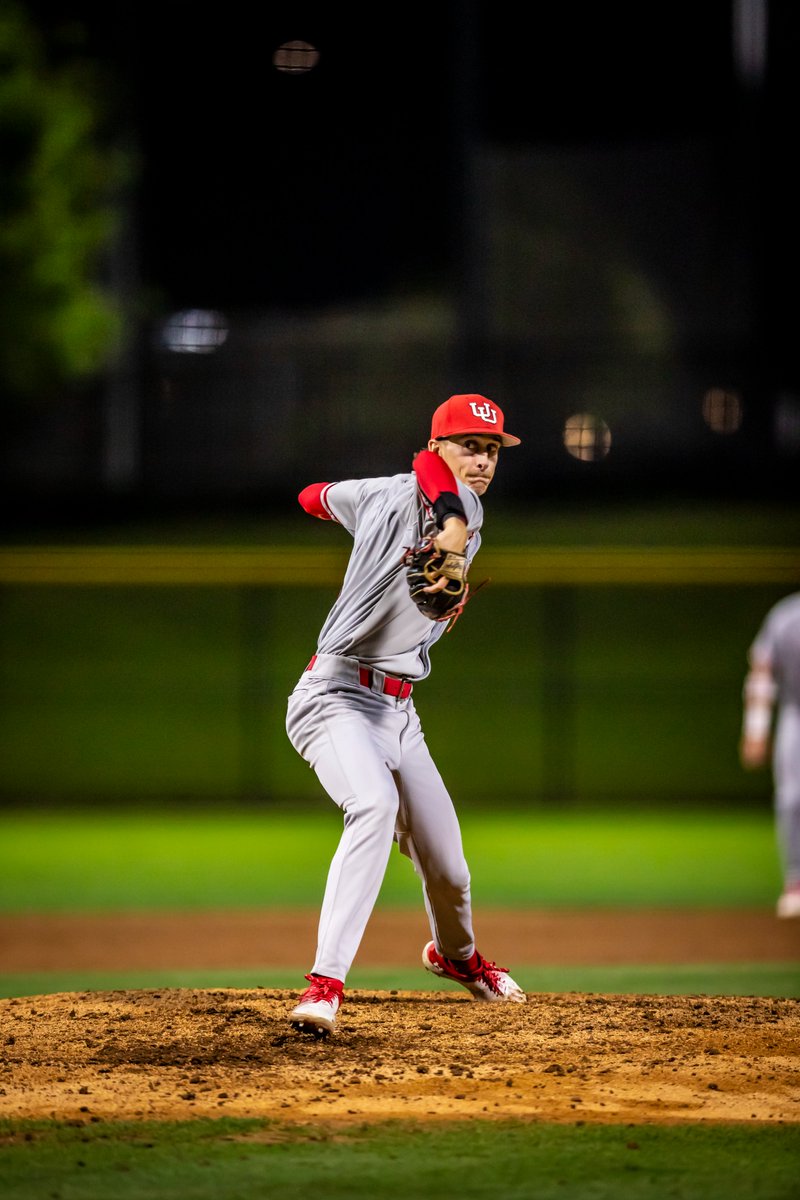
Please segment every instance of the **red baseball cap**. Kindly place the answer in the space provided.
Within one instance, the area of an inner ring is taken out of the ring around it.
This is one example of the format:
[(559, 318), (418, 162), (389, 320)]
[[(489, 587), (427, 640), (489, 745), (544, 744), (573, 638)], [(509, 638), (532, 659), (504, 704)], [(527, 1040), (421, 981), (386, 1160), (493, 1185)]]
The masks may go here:
[(469, 434), (478, 434), (495, 437), (506, 447), (519, 445), (522, 440), (504, 431), (504, 416), (502, 410), (495, 404), (482, 395), (476, 394), (453, 395), (437, 408), (433, 415), (430, 438), (436, 439)]

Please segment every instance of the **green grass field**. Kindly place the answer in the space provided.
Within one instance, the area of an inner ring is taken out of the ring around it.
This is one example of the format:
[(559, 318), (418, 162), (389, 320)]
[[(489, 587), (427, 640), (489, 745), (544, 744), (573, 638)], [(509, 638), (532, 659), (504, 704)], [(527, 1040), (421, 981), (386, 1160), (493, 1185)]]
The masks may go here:
[[(0, 912), (57, 911), (318, 905), (325, 873), (341, 829), (341, 814), (328, 799), (313, 805), (298, 805), (297, 811), (189, 807), (62, 811), (0, 810)], [(771, 906), (781, 886), (771, 811), (658, 809), (638, 811), (468, 811), (462, 815), (462, 832), (478, 904), (496, 906)], [(396, 852), (391, 856), (380, 899), (383, 904), (412, 907), (420, 903), (419, 884), (408, 860)]]
[[(800, 1169), (800, 1126), (690, 1123), (671, 1126), (532, 1123), (510, 1120), (423, 1124), (395, 1121), (335, 1129), (327, 1125), (229, 1119), (158, 1123), (66, 1122), (0, 1119), (0, 1192), (5, 1200), (140, 1200), (250, 1200), (254, 1197), (363, 1196), (426, 1198), (432, 1194), (468, 1200), (501, 1195), (518, 1200), (739, 1200), (795, 1200)], [(4, 810), (0, 815), (0, 913), (13, 914), (316, 904), (340, 824), (336, 810), (324, 803), (295, 812), (144, 807), (125, 811)], [(462, 824), (479, 906), (772, 906), (779, 881), (771, 812), (652, 810), (645, 812), (467, 813)], [(714, 965), (711, 947), (708, 966), (679, 968), (525, 966), (514, 974), (529, 990), (799, 996), (800, 964)], [(154, 986), (297, 987), (298, 972), (163, 972), (145, 974), (0, 976), (2, 996)], [(420, 905), (416, 878), (408, 861), (394, 854), (379, 903)], [(424, 974), (353, 970), (352, 987), (426, 987)]]
[(154, 1123), (68, 1126), (46, 1121), (11, 1123), (0, 1120), (0, 1179), (4, 1200), (191, 1200), (306, 1200), (310, 1193), (339, 1198), (359, 1196), (392, 1200), (425, 1200), (432, 1195), (454, 1200), (496, 1200), (667, 1200), (796, 1200), (800, 1142), (800, 1127), (560, 1125), (474, 1121), (434, 1126), (404, 1122), (333, 1130), (313, 1125), (298, 1128), (269, 1122), (224, 1120), (158, 1125)]

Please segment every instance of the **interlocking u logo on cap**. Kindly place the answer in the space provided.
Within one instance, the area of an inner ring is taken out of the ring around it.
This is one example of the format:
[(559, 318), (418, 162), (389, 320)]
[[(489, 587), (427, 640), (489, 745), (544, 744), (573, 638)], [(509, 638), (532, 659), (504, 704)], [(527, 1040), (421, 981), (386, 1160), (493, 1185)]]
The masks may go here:
[(497, 411), (488, 403), (480, 405), (472, 400), (470, 407), (475, 417), (479, 418), (489, 423), (497, 424)]

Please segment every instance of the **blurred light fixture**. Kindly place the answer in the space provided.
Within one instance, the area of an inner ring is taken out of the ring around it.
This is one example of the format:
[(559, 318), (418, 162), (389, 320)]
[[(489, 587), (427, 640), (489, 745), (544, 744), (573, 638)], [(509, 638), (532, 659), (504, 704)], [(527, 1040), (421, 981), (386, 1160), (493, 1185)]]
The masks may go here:
[(308, 42), (300, 40), (293, 40), (284, 43), (274, 51), (272, 59), (273, 66), (280, 72), (290, 74), (300, 74), (310, 71), (317, 65), (320, 56), (316, 48)]
[(569, 454), (582, 461), (598, 461), (608, 454), (611, 444), (611, 433), (605, 421), (591, 413), (579, 413), (571, 416), (566, 420), (563, 433), (563, 443)]
[(741, 398), (738, 392), (720, 387), (712, 387), (705, 392), (702, 403), (702, 409), (703, 419), (713, 432), (721, 434), (730, 434), (735, 432), (741, 427), (743, 415), (743, 406)]
[(216, 351), (227, 339), (229, 331), (228, 323), (222, 314), (213, 310), (191, 309), (172, 314), (164, 323), (161, 333), (161, 340), (168, 349), (176, 353), (210, 354)]

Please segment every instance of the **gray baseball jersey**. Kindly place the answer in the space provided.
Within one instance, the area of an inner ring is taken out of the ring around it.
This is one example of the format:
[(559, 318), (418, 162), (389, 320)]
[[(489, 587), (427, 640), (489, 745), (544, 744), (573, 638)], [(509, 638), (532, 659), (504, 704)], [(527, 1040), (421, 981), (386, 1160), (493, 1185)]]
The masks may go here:
[(769, 660), (774, 680), (778, 686), (778, 700), (780, 704), (787, 704), (800, 707), (800, 592), (785, 597), (772, 607), (765, 617), (750, 650), (752, 659)]
[[(323, 787), (344, 813), (344, 829), (331, 863), (321, 909), (313, 973), (344, 981), (379, 893), (394, 842), (411, 859), (420, 878), (432, 935), (447, 957), (467, 959), (474, 951), (469, 873), (454, 805), (426, 744), (410, 688), (430, 673), (430, 650), (446, 626), (422, 616), (410, 598), (402, 558), (422, 534), (436, 534), (435, 522), (419, 491), (414, 472), (387, 477), (342, 481), (325, 486), (320, 497), (326, 511), (353, 536), (353, 547), (341, 589), (320, 632), (315, 653), (288, 700), (286, 729), (293, 746), (315, 771)], [(457, 481), (469, 529), (467, 556), (470, 563), (479, 547), (483, 511), (478, 495)]]
[[(335, 520), (353, 536), (354, 544), (340, 592), (319, 634), (317, 652), (356, 657), (362, 662), (407, 679), (420, 680), (430, 673), (429, 649), (443, 634), (446, 624), (427, 620), (410, 600), (402, 562), (403, 550), (414, 545), (421, 535), (433, 536), (438, 528), (422, 502), (414, 472), (387, 477), (344, 481), (329, 485), (323, 494), (324, 504)], [(459, 482), (458, 491), (467, 516), (470, 535), (466, 551), (469, 563), (478, 551), (483, 514), (479, 496)]]
[(750, 649), (751, 662), (768, 662), (777, 690), (777, 713), (773, 746), (773, 767), (777, 829), (784, 862), (784, 872), (787, 884), (800, 883), (800, 593), (794, 593), (781, 600), (769, 610)]

